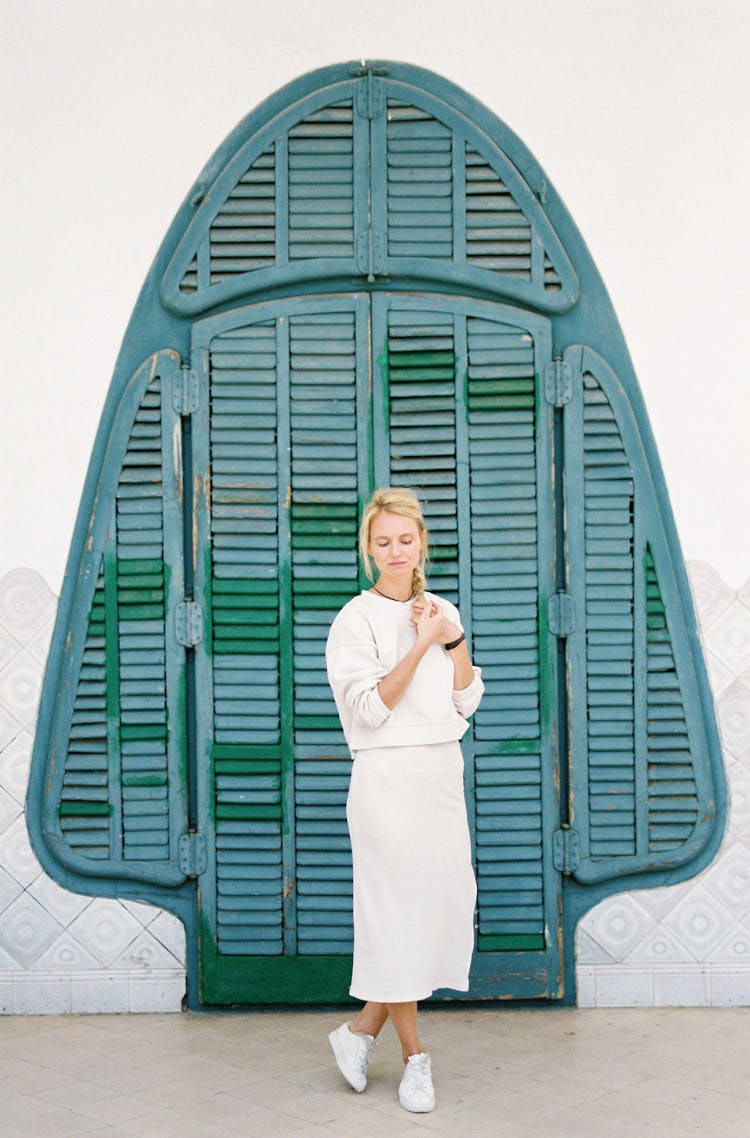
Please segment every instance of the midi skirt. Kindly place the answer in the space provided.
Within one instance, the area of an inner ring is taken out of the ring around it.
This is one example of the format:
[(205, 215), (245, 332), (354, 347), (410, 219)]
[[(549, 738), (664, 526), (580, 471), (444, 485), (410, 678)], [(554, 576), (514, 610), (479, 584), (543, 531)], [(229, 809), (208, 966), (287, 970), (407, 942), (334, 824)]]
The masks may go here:
[(347, 812), (353, 859), (354, 956), (350, 995), (363, 1001), (402, 1002), (425, 999), (441, 987), (466, 992), (473, 945), (476, 888), (463, 784), (463, 757), (458, 741), (437, 744), (369, 749), (354, 753)]

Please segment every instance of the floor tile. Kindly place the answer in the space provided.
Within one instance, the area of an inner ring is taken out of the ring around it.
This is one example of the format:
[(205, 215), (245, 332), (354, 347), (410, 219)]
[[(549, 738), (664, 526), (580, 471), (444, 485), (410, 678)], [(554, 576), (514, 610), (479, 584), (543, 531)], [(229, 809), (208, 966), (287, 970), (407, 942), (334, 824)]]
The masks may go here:
[(0, 1130), (4, 1138), (340, 1138), (419, 1138), (420, 1134), (444, 1138), (700, 1138), (747, 1138), (750, 1096), (745, 1064), (750, 1048), (750, 1017), (745, 1009), (462, 1009), (432, 1009), (423, 1014), (423, 1038), (431, 1049), (438, 1104), (430, 1115), (410, 1115), (401, 1108), (396, 1095), (402, 1067), (396, 1036), (389, 1027), (373, 1059), (366, 1093), (358, 1096), (345, 1083), (332, 1060), (326, 1034), (342, 1020), (340, 1012), (319, 1010), (205, 1014), (101, 1015), (0, 1018)]

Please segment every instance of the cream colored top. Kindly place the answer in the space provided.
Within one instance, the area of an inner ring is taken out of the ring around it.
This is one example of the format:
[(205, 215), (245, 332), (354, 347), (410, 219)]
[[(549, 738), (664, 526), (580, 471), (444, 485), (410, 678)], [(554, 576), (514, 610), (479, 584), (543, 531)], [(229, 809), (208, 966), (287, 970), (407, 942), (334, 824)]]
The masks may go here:
[[(484, 689), (480, 668), (474, 667), (474, 679), (467, 688), (457, 691), (453, 687), (454, 664), (444, 646), (432, 644), (420, 662), (404, 696), (392, 710), (385, 705), (376, 689), (378, 684), (395, 666), (416, 642), (416, 630), (411, 620), (411, 601), (398, 602), (366, 590), (344, 605), (333, 621), (328, 638), (326, 652), (328, 675), (346, 739), (352, 752), (377, 747), (428, 744), (461, 739), (468, 727), (467, 717), (475, 711)], [(431, 593), (426, 593), (458, 627), (462, 628), (458, 611), (450, 602)]]

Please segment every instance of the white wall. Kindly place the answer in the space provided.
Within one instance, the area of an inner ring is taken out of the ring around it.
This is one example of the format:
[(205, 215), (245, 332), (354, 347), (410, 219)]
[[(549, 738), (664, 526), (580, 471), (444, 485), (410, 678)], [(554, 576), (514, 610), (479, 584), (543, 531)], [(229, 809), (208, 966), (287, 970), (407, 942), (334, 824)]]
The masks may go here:
[(745, 344), (748, 248), (746, 196), (750, 167), (746, 141), (750, 32), (747, 0), (506, 0), (382, 0), (366, 5), (350, 0), (291, 0), (273, 5), (233, 0), (0, 0), (0, 99), (5, 176), (0, 181), (0, 206), (5, 225), (0, 302), (3, 412), (0, 422), (0, 575), (21, 565), (35, 569), (58, 591), (90, 450), (118, 348), (138, 290), (174, 212), (207, 158), (240, 118), (285, 81), (323, 64), (360, 57), (400, 59), (436, 70), (478, 96), (518, 133), (543, 165), (574, 216), (604, 276), (630, 346), (657, 439), (686, 557), (707, 560), (734, 586), (740, 586), (750, 570), (750, 527), (743, 523), (750, 466), (747, 442), (750, 402)]

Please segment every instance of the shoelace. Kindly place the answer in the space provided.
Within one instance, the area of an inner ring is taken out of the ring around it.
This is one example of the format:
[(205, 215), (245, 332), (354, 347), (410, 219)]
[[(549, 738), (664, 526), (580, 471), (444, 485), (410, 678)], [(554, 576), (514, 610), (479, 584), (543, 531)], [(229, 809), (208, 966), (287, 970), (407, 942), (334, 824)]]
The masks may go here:
[(368, 1041), (359, 1033), (357, 1034), (358, 1046), (354, 1062), (356, 1068), (360, 1073), (364, 1074), (369, 1063), (375, 1043), (375, 1041)]
[(409, 1064), (410, 1077), (410, 1081), (413, 1085), (414, 1089), (428, 1094), (427, 1079), (429, 1068), (427, 1063), (423, 1061), (418, 1064)]

